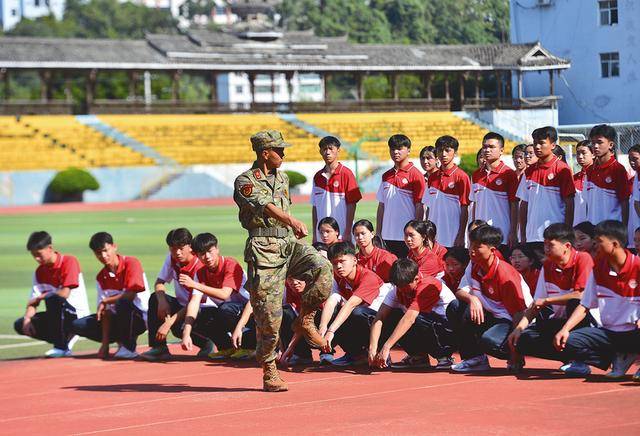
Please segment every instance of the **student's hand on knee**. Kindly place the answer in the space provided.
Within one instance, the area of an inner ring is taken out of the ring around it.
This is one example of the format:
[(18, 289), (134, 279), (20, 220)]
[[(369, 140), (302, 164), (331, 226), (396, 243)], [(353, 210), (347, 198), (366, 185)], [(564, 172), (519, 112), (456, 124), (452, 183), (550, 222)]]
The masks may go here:
[(560, 351), (564, 350), (567, 341), (570, 333), (566, 329), (562, 329), (555, 335), (554, 340), (554, 345), (557, 350)]
[(106, 304), (102, 301), (101, 301), (98, 306), (96, 313), (96, 315), (97, 321), (101, 321), (105, 314), (106, 310)]
[(171, 327), (170, 321), (169, 323), (168, 320), (164, 320), (166, 321), (159, 327), (157, 332), (156, 335), (156, 339), (160, 341), (162, 341), (166, 340), (166, 338)]
[(507, 341), (512, 352), (515, 352), (517, 344), (521, 335), (522, 331), (519, 327), (516, 327), (511, 333), (508, 337)]
[(35, 329), (30, 319), (26, 317), (23, 321), (22, 331), (24, 335), (32, 337), (35, 336)]
[(190, 335), (187, 335), (183, 336), (181, 344), (183, 350), (187, 351), (191, 351), (193, 348), (193, 344), (192, 339)]
[(168, 316), (170, 309), (169, 305), (165, 298), (160, 298), (160, 296), (157, 300), (157, 313), (158, 319), (164, 319)]
[(470, 309), (471, 321), (479, 325), (484, 323), (484, 312), (482, 304), (478, 298), (474, 296), (471, 296), (470, 304), (469, 305)]
[(242, 335), (243, 337), (242, 329), (238, 329), (236, 328), (232, 334), (231, 339), (233, 347), (237, 349), (241, 348), (242, 342)]

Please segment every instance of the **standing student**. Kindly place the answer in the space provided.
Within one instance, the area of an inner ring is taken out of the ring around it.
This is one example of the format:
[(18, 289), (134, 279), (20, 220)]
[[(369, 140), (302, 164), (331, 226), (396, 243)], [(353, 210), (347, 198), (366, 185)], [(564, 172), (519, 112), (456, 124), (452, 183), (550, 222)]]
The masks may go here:
[(98, 232), (91, 237), (89, 246), (98, 260), (104, 267), (98, 272), (96, 279), (98, 305), (96, 314), (77, 319), (73, 323), (73, 329), (76, 334), (102, 343), (98, 353), (98, 358), (109, 358), (109, 344), (114, 341), (120, 346), (113, 357), (120, 359), (135, 359), (138, 355), (136, 351), (137, 337), (146, 330), (146, 324), (149, 295), (148, 283), (140, 262), (136, 257), (120, 255), (112, 236), (106, 232)]
[(368, 357), (370, 366), (382, 368), (387, 367), (390, 361), (390, 351), (398, 342), (408, 355), (402, 361), (391, 365), (395, 368), (407, 368), (430, 367), (429, 354), (438, 360), (437, 369), (449, 369), (453, 362), (452, 354), (455, 347), (455, 338), (452, 327), (446, 317), (447, 307), (455, 298), (451, 290), (440, 281), (432, 277), (426, 277), (419, 273), (417, 264), (409, 259), (400, 259), (392, 266), (391, 281), (394, 286), (387, 295), (371, 326)]
[(538, 161), (527, 169), (518, 189), (517, 196), (521, 199), (520, 210), (520, 216), (521, 242), (530, 244), (536, 251), (543, 252), (543, 231), (549, 225), (556, 222), (564, 222), (569, 225), (573, 224), (574, 197), (575, 191), (571, 170), (553, 151), (557, 146), (557, 132), (555, 128), (549, 126), (536, 129), (532, 134), (535, 146), (535, 151)]
[(420, 154), (420, 162), (422, 167), (425, 172), (424, 174), (425, 182), (429, 183), (428, 182), (429, 177), (437, 171), (438, 171), (439, 167), (438, 168), (439, 163), (437, 159), (435, 148), (434, 146), (426, 146), (421, 149)]
[(525, 147), (525, 163), (527, 167), (527, 168), (532, 166), (537, 163), (538, 159), (538, 157), (535, 152), (535, 145), (533, 144), (527, 144)]
[(320, 320), (319, 331), (324, 333), (328, 344), (322, 350), (326, 353), (332, 351), (332, 345), (339, 345), (345, 352), (344, 356), (332, 360), (332, 364), (338, 366), (349, 366), (366, 362), (366, 350), (368, 349), (369, 331), (371, 323), (390, 288), (390, 284), (385, 284), (376, 273), (357, 264), (354, 246), (349, 242), (340, 242), (329, 249), (328, 256), (333, 266), (337, 292), (333, 293), (325, 303)]
[(394, 254), (377, 245), (381, 242), (374, 231), (372, 223), (365, 218), (356, 222), (353, 227), (353, 234), (358, 250), (356, 257), (358, 264), (375, 272), (385, 283), (389, 283), (389, 275), (391, 267), (397, 258)]
[(182, 335), (182, 341), (183, 349), (190, 351), (193, 344), (191, 336), (192, 330), (196, 335), (209, 337), (216, 345), (218, 352), (208, 354), (209, 358), (216, 359), (229, 357), (238, 351), (232, 346), (231, 335), (249, 299), (249, 294), (244, 288), (246, 277), (242, 268), (236, 260), (230, 257), (221, 255), (218, 245), (218, 240), (216, 236), (210, 233), (200, 233), (193, 239), (192, 246), (194, 252), (205, 267), (198, 270), (195, 277), (191, 278), (188, 274), (181, 274), (179, 280), (182, 285), (191, 290), (191, 296), (185, 312), (185, 323)]
[[(346, 232), (351, 228), (355, 214), (356, 204), (363, 197), (354, 175), (351, 170), (340, 163), (338, 159), (341, 148), (340, 140), (332, 136), (326, 136), (319, 141), (319, 151), (326, 165), (314, 175), (311, 195), (312, 213), (312, 225), (315, 230), (318, 226), (318, 222), (325, 217), (332, 217), (337, 221), (339, 228)], [(313, 242), (320, 241), (321, 235), (317, 230), (314, 234)], [(343, 239), (346, 235), (340, 235)]]
[[(625, 225), (619, 221), (607, 220), (597, 224), (595, 231), (598, 254), (592, 273), (589, 277), (579, 305), (553, 340), (557, 350), (563, 350), (570, 362), (561, 368), (567, 375), (584, 376), (590, 374), (590, 365), (605, 370), (613, 363), (612, 369), (606, 376), (613, 379), (622, 378), (636, 359), (640, 350), (640, 289), (640, 259), (625, 249), (628, 237)], [(574, 330), (583, 320), (591, 309), (598, 309), (603, 327), (586, 327)], [(640, 369), (634, 375), (634, 380), (640, 382)]]
[(525, 280), (530, 290), (535, 290), (537, 285), (541, 267), (540, 260), (541, 256), (540, 256), (528, 246), (523, 244), (521, 244), (514, 247), (509, 258), (509, 261), (514, 268), (518, 271)]
[(585, 183), (588, 221), (595, 224), (608, 219), (621, 221), (624, 225), (628, 225), (629, 211), (629, 200), (630, 194), (627, 171), (615, 158), (615, 150), (616, 132), (614, 128), (605, 124), (595, 126), (590, 130), (589, 138), (593, 145), (595, 160), (594, 164), (588, 169)]
[(575, 196), (574, 217), (574, 226), (577, 224), (588, 220), (587, 205), (585, 187), (585, 183), (587, 171), (593, 164), (594, 159), (592, 142), (588, 140), (580, 141), (576, 146), (576, 160), (581, 169), (580, 171), (574, 174), (573, 179), (576, 192)]
[(504, 148), (504, 138), (499, 133), (489, 132), (483, 138), (482, 154), (486, 163), (472, 174), (472, 187), (470, 197), (472, 204), (472, 220), (481, 219), (492, 225), (501, 229), (503, 235), (508, 235), (505, 242), (511, 247), (517, 243), (518, 201), (516, 194), (518, 187), (518, 177), (515, 171), (508, 167), (502, 160), (502, 156)]
[[(46, 231), (37, 231), (30, 235), (26, 245), (27, 249), (39, 265), (34, 274), (31, 291), (24, 316), (15, 321), (14, 326), (16, 333), (32, 337), (52, 344), (53, 348), (46, 352), (44, 356), (53, 358), (70, 356), (74, 338), (72, 323), (78, 317), (83, 317), (89, 314), (85, 284), (78, 261), (74, 256), (60, 253), (54, 250), (51, 237)], [(45, 310), (37, 312), (40, 302), (44, 302)]]
[(526, 144), (517, 144), (512, 150), (512, 158), (515, 169), (516, 174), (519, 182), (523, 176), (527, 166), (525, 159), (526, 148)]
[(469, 176), (453, 162), (459, 146), (457, 139), (451, 136), (442, 136), (436, 140), (436, 151), (441, 164), (440, 170), (432, 175), (429, 180), (429, 188), (425, 191), (422, 201), (429, 212), (425, 219), (432, 221), (438, 229), (438, 242), (445, 247), (464, 246), (465, 242), (465, 231), (468, 219), (469, 194), (471, 187)]
[(444, 256), (447, 250), (436, 241), (437, 231), (435, 224), (430, 221), (426, 221), (412, 220), (407, 223), (404, 228), (405, 241), (409, 250), (408, 258), (411, 259), (418, 264), (419, 270), (423, 275), (441, 278), (444, 273)]
[(442, 280), (450, 290), (458, 290), (461, 280), (470, 261), (469, 253), (467, 249), (460, 247), (453, 247), (448, 249), (444, 257), (445, 265), (445, 273)]
[[(565, 357), (552, 345), (556, 334), (579, 304), (589, 276), (593, 268), (593, 262), (589, 253), (579, 252), (574, 248), (575, 234), (573, 228), (563, 223), (556, 223), (549, 226), (544, 233), (546, 258), (535, 288), (534, 302), (527, 309), (523, 317), (509, 337), (509, 345), (521, 355), (528, 355), (551, 360), (566, 361)], [(589, 315), (576, 328), (589, 326), (594, 320)]]
[(507, 344), (507, 339), (512, 330), (519, 322), (524, 311), (532, 301), (528, 286), (518, 272), (509, 264), (495, 255), (502, 238), (501, 230), (488, 225), (479, 227), (471, 232), (469, 250), (471, 261), (455, 295), (458, 299), (450, 303), (447, 312), (447, 317), (452, 324), (458, 337), (462, 362), (453, 365), (451, 369), (456, 372), (472, 372), (490, 369), (487, 353), (499, 359), (509, 359), (508, 369), (520, 367), (519, 356), (512, 355)]
[(408, 250), (403, 240), (402, 226), (407, 222), (416, 218), (421, 219), (423, 212), (421, 201), (425, 190), (425, 181), (423, 176), (409, 159), (409, 155), (411, 147), (411, 141), (406, 135), (396, 134), (389, 138), (388, 143), (390, 156), (394, 163), (394, 167), (383, 174), (381, 183), (377, 193), (378, 204), (376, 226), (382, 238), (385, 242), (387, 249), (398, 257), (406, 257)]
[(629, 204), (629, 217), (628, 221), (629, 247), (634, 247), (633, 235), (635, 231), (640, 225), (640, 183), (638, 174), (640, 171), (640, 144), (636, 144), (629, 149), (628, 154), (629, 164), (634, 173), (633, 176), (629, 176), (629, 189), (630, 193)]
[[(182, 330), (184, 318), (184, 310), (191, 298), (191, 290), (180, 282), (180, 275), (185, 274), (192, 278), (196, 275), (197, 271), (203, 267), (202, 263), (193, 252), (191, 245), (193, 238), (189, 230), (185, 228), (177, 228), (169, 231), (165, 239), (169, 252), (159, 273), (154, 286), (155, 292), (149, 297), (148, 324), (148, 332), (150, 349), (139, 356), (145, 360), (153, 361), (170, 359), (171, 355), (166, 343), (166, 337), (170, 329), (177, 338), (182, 338)], [(197, 357), (205, 357), (213, 351), (213, 342), (204, 335), (195, 336), (194, 343), (201, 349)], [(175, 297), (168, 295), (166, 285), (173, 282)]]

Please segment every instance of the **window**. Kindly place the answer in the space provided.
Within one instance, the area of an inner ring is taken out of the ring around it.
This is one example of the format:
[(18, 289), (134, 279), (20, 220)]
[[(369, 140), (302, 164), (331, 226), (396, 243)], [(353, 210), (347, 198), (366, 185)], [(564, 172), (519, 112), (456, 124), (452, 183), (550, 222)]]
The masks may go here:
[(320, 93), (321, 89), (320, 85), (309, 85), (305, 84), (300, 86), (300, 92), (306, 94), (316, 93)]
[(605, 26), (610, 26), (618, 23), (618, 4), (617, 0), (599, 0), (600, 25)]
[(16, 9), (12, 9), (11, 12), (11, 16), (15, 16), (14, 17), (17, 15), (17, 11)]
[(235, 88), (236, 93), (239, 94), (243, 94), (244, 90), (243, 86), (241, 85), (236, 85)]
[(603, 78), (614, 77), (620, 77), (619, 64), (619, 52), (613, 52), (611, 53), (600, 53), (601, 65), (601, 74)]
[(40, 0), (34, 0), (34, 5), (35, 7), (39, 7), (40, 5)]

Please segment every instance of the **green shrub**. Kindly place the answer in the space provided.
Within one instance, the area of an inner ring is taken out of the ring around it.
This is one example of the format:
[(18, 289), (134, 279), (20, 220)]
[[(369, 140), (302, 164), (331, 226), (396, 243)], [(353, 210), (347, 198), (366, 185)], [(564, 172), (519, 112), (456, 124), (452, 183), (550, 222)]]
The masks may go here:
[(295, 187), (303, 184), (306, 183), (307, 179), (304, 175), (298, 172), (290, 170), (286, 170), (285, 172), (288, 176), (289, 180), (289, 184), (291, 189), (295, 188)]
[(99, 184), (92, 174), (85, 170), (77, 168), (68, 168), (68, 169), (58, 172), (50, 183), (49, 188), (53, 193), (63, 195), (69, 195), (82, 193), (87, 190), (96, 191), (100, 186)]
[(477, 168), (476, 154), (466, 154), (462, 155), (461, 154), (459, 167), (465, 171), (470, 177)]

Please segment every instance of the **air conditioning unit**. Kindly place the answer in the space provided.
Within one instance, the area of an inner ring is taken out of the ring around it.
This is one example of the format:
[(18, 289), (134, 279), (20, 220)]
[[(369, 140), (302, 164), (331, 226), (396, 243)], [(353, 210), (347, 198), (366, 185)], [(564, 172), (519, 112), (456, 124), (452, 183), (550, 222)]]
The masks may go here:
[(537, 0), (537, 6), (542, 7), (547, 7), (552, 5), (553, 4), (553, 0)]

